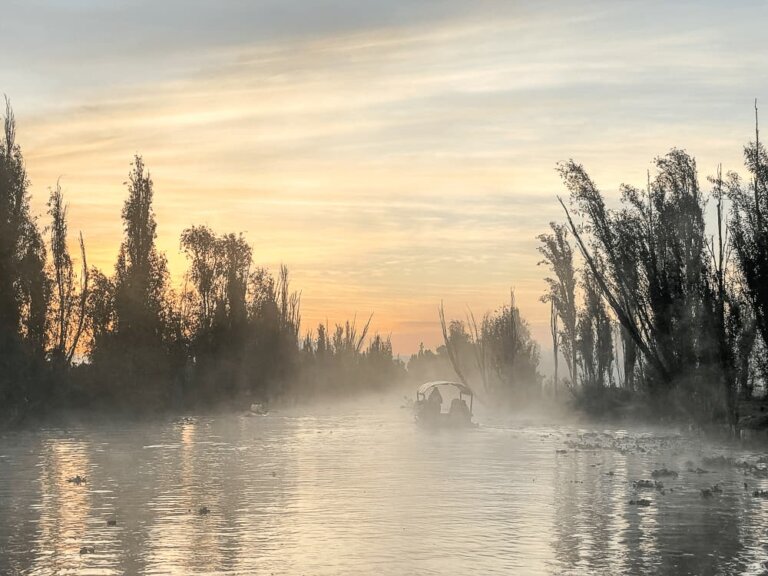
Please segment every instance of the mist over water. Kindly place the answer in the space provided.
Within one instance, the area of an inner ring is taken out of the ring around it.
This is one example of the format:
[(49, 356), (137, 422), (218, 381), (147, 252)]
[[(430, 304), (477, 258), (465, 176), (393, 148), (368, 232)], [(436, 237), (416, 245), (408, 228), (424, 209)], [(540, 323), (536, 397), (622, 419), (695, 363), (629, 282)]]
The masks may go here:
[[(760, 454), (713, 445), (669, 431), (607, 429), (576, 425), (546, 426), (537, 419), (498, 419), (475, 407), (481, 426), (474, 430), (428, 432), (415, 426), (412, 412), (395, 396), (269, 413), (265, 416), (221, 415), (152, 423), (120, 422), (7, 433), (0, 440), (0, 574), (564, 574), (623, 573), (678, 574), (762, 573), (767, 556), (768, 501), (753, 496), (753, 490), (768, 489), (768, 481), (728, 466), (697, 473), (686, 469), (703, 467), (704, 457), (722, 455), (759, 464)], [(663, 467), (680, 472), (678, 478), (664, 478), (665, 491), (634, 489), (632, 483)], [(704, 499), (700, 490), (717, 484), (723, 492)], [(651, 500), (649, 507), (628, 504), (638, 497)], [(87, 478), (80, 486), (66, 481), (78, 474)], [(80, 554), (81, 547), (93, 547), (93, 553)]]

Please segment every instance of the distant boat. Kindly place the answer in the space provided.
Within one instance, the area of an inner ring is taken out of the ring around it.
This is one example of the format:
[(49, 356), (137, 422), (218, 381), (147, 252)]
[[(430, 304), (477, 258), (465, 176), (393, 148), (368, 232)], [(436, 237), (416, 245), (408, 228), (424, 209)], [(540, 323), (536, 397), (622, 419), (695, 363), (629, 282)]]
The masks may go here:
[[(466, 384), (449, 381), (433, 381), (422, 384), (417, 390), (416, 399), (414, 405), (415, 419), (418, 425), (430, 428), (466, 428), (478, 426), (472, 420), (472, 413), (474, 393)], [(442, 411), (442, 396), (439, 391), (440, 387), (452, 387), (458, 390), (458, 398), (453, 399), (447, 412)], [(470, 400), (468, 406), (465, 397)]]
[(252, 403), (250, 406), (250, 413), (257, 415), (265, 415), (268, 413), (268, 409), (261, 403)]

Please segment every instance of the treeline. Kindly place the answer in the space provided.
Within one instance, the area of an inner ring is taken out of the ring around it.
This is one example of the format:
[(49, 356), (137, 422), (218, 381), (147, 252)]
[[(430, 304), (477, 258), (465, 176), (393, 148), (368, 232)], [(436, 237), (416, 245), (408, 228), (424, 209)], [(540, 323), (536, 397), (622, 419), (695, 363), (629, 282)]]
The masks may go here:
[(17, 143), (13, 112), (7, 102), (0, 146), (0, 416), (8, 424), (30, 413), (61, 408), (116, 408), (144, 412), (234, 403), (238, 405), (382, 388), (404, 377), (405, 366), (393, 356), (390, 338), (369, 333), (371, 319), (359, 330), (354, 321), (331, 327), (326, 323), (301, 337), (300, 294), (291, 288), (288, 269), (282, 265), (276, 276), (254, 264), (253, 251), (243, 234), (219, 234), (205, 226), (192, 226), (183, 231), (179, 244), (189, 263), (181, 290), (170, 286), (166, 256), (156, 248), (157, 225), (153, 208), (154, 185), (140, 155), (134, 158), (127, 182), (127, 196), (122, 211), (123, 237), (112, 273), (87, 266), (85, 242), (80, 234), (78, 267), (69, 251), (67, 205), (58, 183), (51, 191), (47, 212), (48, 224), (42, 227), (30, 209), (29, 183), (21, 150)]
[(458, 379), (472, 388), (480, 397), (480, 401), (490, 407), (507, 410), (525, 408), (550, 396), (551, 389), (546, 388), (539, 370), (540, 353), (538, 344), (533, 340), (527, 323), (522, 316), (512, 292), (509, 303), (491, 312), (486, 312), (479, 321), (470, 309), (464, 319), (447, 320), (443, 306), (438, 309), (444, 343), (435, 352), (421, 348), (417, 354), (412, 356), (408, 364), (408, 374), (418, 381), (446, 379)]
[(694, 158), (677, 148), (657, 160), (644, 188), (622, 185), (615, 205), (609, 203), (582, 166), (570, 160), (558, 168), (571, 198), (561, 202), (566, 217), (539, 237), (543, 264), (550, 270), (543, 299), (550, 307), (554, 376), (546, 382), (539, 372), (540, 351), (514, 301), (477, 319), (470, 310), (464, 319), (448, 319), (439, 308), (444, 343), (434, 352), (422, 349), (405, 365), (393, 355), (390, 339), (370, 332), (371, 318), (361, 325), (355, 320), (332, 326), (327, 323), (301, 333), (301, 295), (291, 287), (288, 269), (282, 265), (276, 275), (254, 263), (253, 249), (242, 234), (216, 232), (205, 226), (191, 226), (182, 232), (179, 244), (189, 263), (182, 287), (171, 287), (165, 255), (157, 249), (152, 180), (139, 155), (132, 162), (122, 214), (123, 235), (114, 269), (108, 273), (87, 265), (85, 240), (79, 235), (79, 262), (70, 254), (67, 206), (59, 184), (51, 190), (44, 227), (30, 211), (29, 183), (11, 109), (7, 103), (0, 146), (0, 415), (7, 423), (35, 411), (61, 407), (105, 407), (148, 412), (232, 403), (287, 401), (381, 389), (393, 383), (457, 378), (471, 385), (490, 406), (518, 406), (546, 396), (572, 397), (581, 408), (600, 413), (639, 409), (647, 415), (738, 426), (745, 416), (740, 407), (766, 390), (768, 330), (768, 158), (758, 136), (743, 149), (748, 177), (717, 171), (702, 189)]
[[(558, 168), (570, 195), (570, 202), (561, 201), (566, 221), (552, 224), (550, 232), (539, 236), (542, 261), (551, 271), (543, 300), (551, 304), (551, 331), (557, 385), (571, 390), (579, 405), (598, 412), (640, 405), (647, 413), (702, 423), (721, 422), (736, 427), (740, 421), (740, 406), (765, 389), (768, 328), (768, 157), (757, 137), (743, 149), (748, 176), (746, 180), (731, 172), (708, 177), (706, 189), (701, 187), (694, 157), (677, 148), (657, 159), (644, 189), (622, 184), (618, 206), (612, 209), (583, 166), (569, 160)], [(558, 370), (559, 360), (564, 360), (564, 370)]]

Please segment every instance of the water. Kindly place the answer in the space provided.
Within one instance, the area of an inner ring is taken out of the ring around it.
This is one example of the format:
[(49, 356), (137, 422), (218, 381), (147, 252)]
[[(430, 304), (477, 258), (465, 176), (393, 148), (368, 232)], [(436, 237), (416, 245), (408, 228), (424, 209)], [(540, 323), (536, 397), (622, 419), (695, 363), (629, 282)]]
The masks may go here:
[[(762, 574), (768, 555), (768, 499), (752, 496), (755, 489), (768, 490), (768, 479), (759, 478), (759, 468), (748, 470), (728, 465), (704, 473), (686, 472), (688, 466), (701, 467), (705, 455), (722, 454), (761, 465), (759, 453), (725, 451), (693, 439), (630, 431), (548, 426), (488, 420), (477, 431), (429, 433), (415, 428), (409, 411), (378, 401), (363, 407), (324, 408), (304, 413), (275, 413), (259, 417), (235, 415), (197, 418), (150, 424), (117, 423), (13, 433), (0, 437), (0, 574), (282, 574), (332, 575), (477, 574)], [(663, 478), (665, 492), (633, 489), (632, 480), (651, 479), (652, 470), (665, 467), (679, 471), (679, 478)], [(704, 499), (699, 490), (718, 484), (723, 492)], [(652, 501), (647, 507), (628, 504), (639, 497)], [(78, 474), (88, 479), (83, 485), (66, 482)], [(93, 553), (80, 554), (83, 547), (93, 547)]]

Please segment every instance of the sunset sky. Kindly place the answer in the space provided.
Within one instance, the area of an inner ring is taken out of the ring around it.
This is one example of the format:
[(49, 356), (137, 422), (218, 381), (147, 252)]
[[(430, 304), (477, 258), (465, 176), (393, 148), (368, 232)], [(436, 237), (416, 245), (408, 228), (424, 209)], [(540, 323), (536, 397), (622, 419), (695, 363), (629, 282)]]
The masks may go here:
[(159, 247), (166, 252), (176, 283), (187, 266), (178, 246), (183, 227), (206, 223), (219, 232), (244, 232), (253, 246), (256, 262), (274, 270), (283, 261), (292, 270), (294, 287), (302, 291), (304, 329), (373, 312), (375, 329), (392, 335), (395, 352), (406, 354), (440, 342), (437, 307), (444, 299), (449, 316), (463, 317), (469, 305), (477, 314), (505, 303), (512, 288), (539, 341), (548, 342), (548, 307), (538, 302), (544, 286), (535, 236), (562, 215), (554, 195), (564, 193), (554, 166), (570, 157), (584, 164), (601, 187), (612, 195), (622, 182), (643, 185), (651, 159), (677, 145), (696, 155), (702, 179), (722, 162), (724, 170), (742, 170), (741, 148), (753, 135), (753, 98), (763, 101), (768, 120), (768, 44), (766, 40), (767, 2), (542, 2), (430, 0), (206, 1), (4, 0), (0, 16), (0, 90), (11, 98), (31, 182), (35, 211), (42, 216), (48, 188), (60, 180), (70, 207), (70, 232), (84, 231), (90, 262), (111, 272), (121, 236), (120, 210), (126, 194), (124, 183), (133, 154), (141, 153), (154, 178)]

